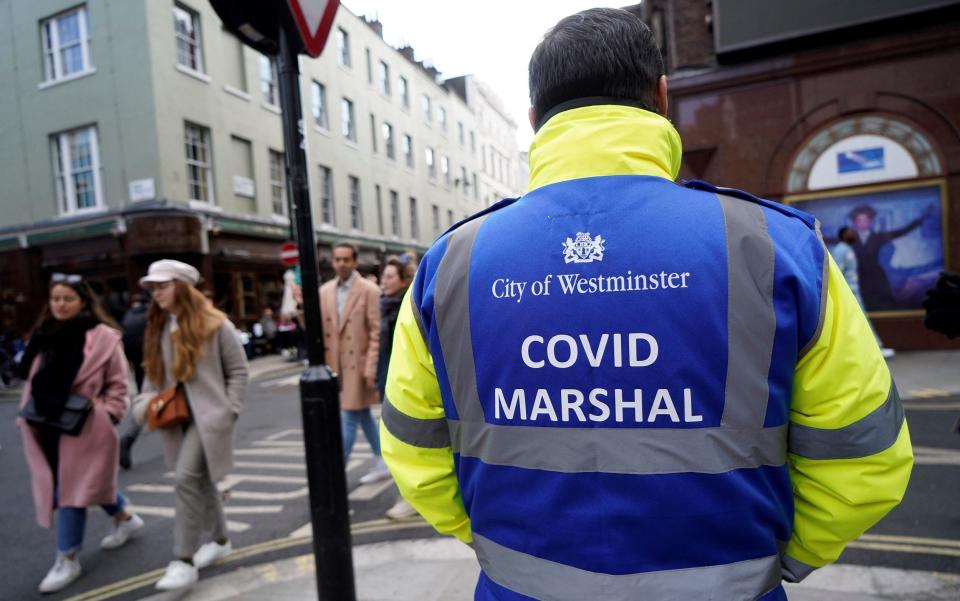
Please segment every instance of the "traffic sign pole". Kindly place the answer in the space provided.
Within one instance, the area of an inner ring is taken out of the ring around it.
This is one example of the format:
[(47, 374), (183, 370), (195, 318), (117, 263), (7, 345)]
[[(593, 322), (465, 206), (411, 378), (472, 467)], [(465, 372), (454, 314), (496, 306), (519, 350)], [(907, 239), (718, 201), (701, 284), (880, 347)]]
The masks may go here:
[(286, 163), (288, 172), (290, 213), (295, 221), (302, 277), (303, 303), (308, 364), (300, 380), (301, 405), (318, 597), (319, 601), (355, 601), (356, 597), (340, 421), (338, 381), (324, 362), (323, 333), (319, 300), (316, 250), (309, 196), (299, 80), (298, 51), (285, 28), (279, 27), (278, 72)]

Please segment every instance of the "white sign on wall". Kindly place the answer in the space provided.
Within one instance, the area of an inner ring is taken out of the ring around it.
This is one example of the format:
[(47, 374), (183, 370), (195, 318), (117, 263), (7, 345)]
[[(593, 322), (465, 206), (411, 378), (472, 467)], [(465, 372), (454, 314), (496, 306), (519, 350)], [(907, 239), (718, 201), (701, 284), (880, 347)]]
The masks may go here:
[(895, 180), (908, 179), (917, 177), (919, 172), (916, 162), (907, 149), (897, 141), (886, 137), (870, 134), (861, 134), (848, 137), (838, 141), (826, 148), (815, 161), (811, 169), (807, 186), (809, 190), (825, 189)]
[(255, 183), (252, 179), (234, 174), (233, 179), (233, 190), (236, 195), (249, 198), (255, 198)]
[(151, 200), (156, 197), (155, 188), (155, 180), (152, 178), (147, 178), (143, 179), (133, 180), (128, 183), (130, 201), (133, 202)]

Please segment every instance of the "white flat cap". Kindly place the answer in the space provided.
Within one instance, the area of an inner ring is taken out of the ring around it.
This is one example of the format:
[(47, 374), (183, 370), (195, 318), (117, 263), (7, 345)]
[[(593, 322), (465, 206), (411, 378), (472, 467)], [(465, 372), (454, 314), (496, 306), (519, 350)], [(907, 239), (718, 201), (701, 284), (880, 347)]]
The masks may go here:
[(152, 263), (148, 269), (148, 274), (139, 280), (141, 286), (150, 283), (155, 283), (166, 282), (174, 280), (179, 280), (192, 285), (196, 285), (200, 279), (200, 275), (197, 269), (190, 265), (179, 261), (174, 260), (164, 259)]

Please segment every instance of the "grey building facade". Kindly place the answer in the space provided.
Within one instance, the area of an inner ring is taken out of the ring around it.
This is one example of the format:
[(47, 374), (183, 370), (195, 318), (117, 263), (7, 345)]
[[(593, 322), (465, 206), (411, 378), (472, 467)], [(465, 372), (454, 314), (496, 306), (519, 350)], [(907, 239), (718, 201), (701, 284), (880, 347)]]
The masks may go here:
[[(276, 64), (227, 34), (208, 2), (160, 0), (37, 0), (30, 2), (0, 1), (0, 178), (6, 183), (0, 190), (0, 317), (3, 329), (26, 330), (52, 271), (83, 273), (119, 312), (148, 262), (168, 255), (197, 265), (219, 304), (239, 323), (254, 321), (265, 306), (280, 302), (279, 244), (290, 237)], [(326, 269), (331, 243), (345, 238), (360, 246), (362, 264), (372, 271), (389, 252), (421, 251), (451, 224), (503, 197), (522, 193), (527, 183), (523, 157), (512, 144), (516, 128), (490, 90), (470, 75), (443, 82), (436, 70), (415, 61), (412, 48), (394, 49), (383, 40), (381, 26), (340, 8), (324, 55), (317, 60), (301, 57), (301, 83), (311, 196), (321, 268)]]

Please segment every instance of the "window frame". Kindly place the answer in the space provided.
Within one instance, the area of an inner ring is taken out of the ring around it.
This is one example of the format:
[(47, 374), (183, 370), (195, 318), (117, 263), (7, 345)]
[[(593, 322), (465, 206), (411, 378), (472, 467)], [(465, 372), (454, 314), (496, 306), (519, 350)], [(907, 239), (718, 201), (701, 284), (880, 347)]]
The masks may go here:
[(360, 181), (358, 177), (352, 175), (348, 175), (348, 182), (350, 205), (350, 217), (351, 229), (362, 231), (363, 227), (362, 200), (361, 197)]
[(422, 112), (427, 123), (432, 123), (432, 100), (428, 94), (422, 94), (421, 99), (421, 106)]
[(442, 173), (445, 185), (450, 186), (452, 183), (452, 179), (450, 167), (450, 161), (448, 156), (442, 154), (441, 158), (440, 163), (441, 174)]
[[(173, 7), (174, 13), (174, 24), (176, 60), (177, 66), (195, 73), (206, 75), (205, 64), (205, 58), (203, 48), (203, 35), (201, 25), (200, 13), (186, 5), (180, 2), (175, 2)], [(195, 35), (195, 39), (187, 38), (178, 30), (176, 26), (178, 22), (176, 14), (178, 10), (187, 14), (190, 18), (192, 28)], [(192, 46), (195, 52), (191, 55), (191, 59), (194, 59), (198, 66), (196, 67), (189, 64), (185, 64), (181, 62), (180, 41), (184, 41), (187, 44)]]
[[(286, 184), (285, 161), (284, 153), (272, 149), (268, 149), (269, 175), (269, 181), (271, 192), (271, 208), (274, 215), (286, 217), (288, 212), (286, 198)], [(279, 158), (279, 168), (277, 171), (275, 161)], [(279, 178), (275, 177), (279, 174)]]
[(414, 155), (413, 138), (408, 134), (404, 134), (403, 139), (403, 148), (406, 166), (411, 169), (415, 168)]
[(409, 81), (406, 77), (401, 75), (399, 78), (399, 83), (400, 95), (403, 108), (410, 109), (410, 92)]
[(321, 223), (335, 227), (336, 220), (336, 216), (332, 169), (328, 166), (319, 163), (320, 182), (318, 187), (319, 193), (320, 207), (319, 205)]
[(341, 132), (345, 140), (349, 141), (356, 144), (357, 140), (357, 132), (355, 114), (355, 106), (352, 100), (342, 96), (341, 105)]
[(414, 240), (419, 240), (420, 236), (418, 209), (418, 203), (416, 197), (410, 196), (409, 199), (410, 221), (410, 238)]
[[(261, 100), (264, 104), (272, 107), (279, 108), (279, 78), (277, 61), (273, 58), (260, 53), (260, 68), (259, 73)], [(268, 66), (270, 79), (264, 79), (264, 72), (265, 66)]]
[[(88, 12), (86, 3), (40, 20), (41, 61), (44, 79), (41, 84), (51, 84), (78, 78), (96, 71), (91, 63), (89, 46), (91, 38), (89, 29)], [(58, 22), (76, 13), (78, 21), (78, 41), (68, 47), (80, 46), (82, 65), (79, 70), (64, 74), (64, 69), (62, 53), (65, 47), (60, 44)]]
[(342, 27), (337, 27), (336, 37), (337, 49), (337, 62), (339, 66), (347, 68), (352, 68), (352, 58), (350, 48), (350, 37), (349, 32)]
[(425, 149), (425, 162), (427, 166), (428, 170), (428, 176), (432, 179), (436, 179), (437, 175), (436, 154), (433, 148), (428, 145)]
[(392, 95), (390, 80), (390, 67), (384, 60), (380, 60), (378, 66), (379, 89), (381, 94), (388, 97)]
[(329, 131), (329, 105), (327, 99), (325, 84), (315, 79), (311, 82), (311, 91), (312, 95), (311, 104), (311, 112), (314, 121), (314, 125), (325, 131)]
[(396, 160), (394, 127), (389, 123), (384, 120), (381, 124), (381, 130), (384, 140), (385, 156), (389, 159)]
[(399, 193), (395, 190), (389, 190), (391, 217), (391, 235), (398, 238), (402, 236), (401, 222), (399, 202)]
[[(50, 137), (55, 192), (58, 204), (58, 212), (60, 216), (69, 216), (99, 211), (105, 208), (103, 198), (98, 134), (96, 125), (89, 125), (53, 133)], [(82, 170), (74, 170), (71, 152), (73, 148), (72, 141), (76, 135), (84, 131), (89, 133), (90, 167)], [(94, 190), (94, 202), (93, 206), (79, 207), (75, 175), (84, 172), (90, 172)]]
[[(189, 201), (205, 203), (211, 205), (215, 203), (212, 150), (212, 138), (210, 128), (188, 121), (184, 121), (184, 135), (186, 170), (187, 197)], [(204, 149), (206, 158), (205, 162), (190, 158), (186, 148), (189, 143), (188, 132), (192, 129), (200, 132), (200, 140)], [(204, 181), (191, 179), (191, 167), (205, 170)], [(208, 198), (194, 198), (193, 193), (193, 186), (199, 190), (205, 187), (208, 192)]]

